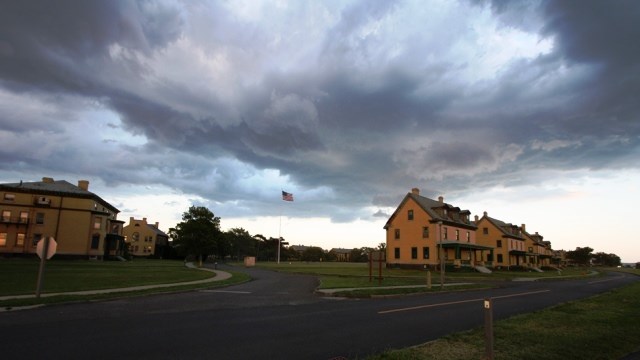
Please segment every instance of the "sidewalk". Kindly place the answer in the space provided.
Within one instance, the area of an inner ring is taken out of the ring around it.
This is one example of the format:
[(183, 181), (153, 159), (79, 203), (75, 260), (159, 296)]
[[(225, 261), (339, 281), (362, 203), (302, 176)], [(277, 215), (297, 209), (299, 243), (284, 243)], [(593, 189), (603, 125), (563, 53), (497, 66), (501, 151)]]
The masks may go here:
[[(376, 286), (356, 288), (345, 288), (323, 289), (316, 289), (315, 293), (325, 296), (335, 296), (334, 294), (338, 292), (347, 291), (361, 290), (378, 289), (391, 289), (414, 288), (426, 288), (428, 285), (406, 285), (402, 286)], [(446, 287), (453, 286), (457, 286), (470, 285), (473, 283), (445, 283), (444, 286)], [(436, 288), (440, 287), (440, 284), (432, 284), (432, 288)]]
[[(210, 269), (202, 267), (204, 268), (199, 268), (200, 270), (214, 272), (217, 276), (211, 278), (187, 282), (163, 284), (147, 285), (122, 288), (102, 289), (70, 292), (52, 293), (45, 293), (40, 295), (40, 297), (50, 297), (64, 295), (88, 295), (125, 292), (145, 290), (150, 289), (174, 287), (175, 286), (200, 284), (205, 283), (225, 280), (231, 277), (230, 273), (223, 271)], [(30, 294), (26, 295), (16, 295), (0, 296), (0, 301), (15, 299), (26, 299), (35, 298), (35, 294)], [(198, 268), (192, 263), (186, 263), (185, 266), (192, 268)]]

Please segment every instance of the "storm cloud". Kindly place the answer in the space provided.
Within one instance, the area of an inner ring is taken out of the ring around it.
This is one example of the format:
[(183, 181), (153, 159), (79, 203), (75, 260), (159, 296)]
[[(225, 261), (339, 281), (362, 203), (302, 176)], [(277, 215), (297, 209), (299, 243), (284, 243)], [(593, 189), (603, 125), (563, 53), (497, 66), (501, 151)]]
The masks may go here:
[(34, 179), (55, 174), (80, 178), (99, 178), (111, 186), (126, 184), (159, 184), (183, 193), (201, 196), (235, 216), (257, 216), (272, 213), (273, 198), (283, 187), (314, 206), (302, 207), (298, 216), (326, 216), (338, 222), (384, 215), (382, 208), (393, 206), (413, 186), (423, 187), (426, 194), (473, 191), (512, 182), (538, 181), (543, 171), (554, 177), (578, 169), (637, 168), (640, 138), (640, 26), (640, 3), (633, 1), (448, 2), (437, 7), (422, 1), (354, 1), (329, 4), (322, 2), (250, 2), (175, 1), (5, 1), (0, 7), (0, 108), (1, 170), (7, 174), (19, 173)]

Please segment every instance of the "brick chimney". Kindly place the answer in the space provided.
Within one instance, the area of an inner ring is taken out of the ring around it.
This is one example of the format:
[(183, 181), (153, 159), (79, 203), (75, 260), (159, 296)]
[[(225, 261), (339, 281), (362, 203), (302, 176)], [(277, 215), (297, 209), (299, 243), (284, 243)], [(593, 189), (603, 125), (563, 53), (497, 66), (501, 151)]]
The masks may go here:
[(155, 222), (155, 228), (158, 229), (159, 227), (159, 222)]
[(89, 181), (87, 180), (78, 180), (78, 187), (83, 190), (86, 191), (88, 191), (89, 187)]
[(54, 181), (54, 179), (50, 177), (43, 177), (42, 180), (42, 182), (47, 183), (53, 183)]
[(488, 215), (487, 211), (484, 211), (483, 215), (484, 213), (484, 217), (487, 217)]
[(420, 189), (416, 187), (414, 189), (413, 187), (411, 191), (412, 193), (413, 194), (419, 196), (420, 194)]
[(443, 196), (439, 196), (438, 199), (439, 203), (442, 203), (440, 204), (444, 203), (444, 199)]
[(479, 217), (480, 216), (476, 215), (473, 217), (475, 218), (475, 222), (478, 222), (479, 221)]
[(526, 225), (524, 224), (522, 224), (521, 227), (522, 232), (526, 232)]

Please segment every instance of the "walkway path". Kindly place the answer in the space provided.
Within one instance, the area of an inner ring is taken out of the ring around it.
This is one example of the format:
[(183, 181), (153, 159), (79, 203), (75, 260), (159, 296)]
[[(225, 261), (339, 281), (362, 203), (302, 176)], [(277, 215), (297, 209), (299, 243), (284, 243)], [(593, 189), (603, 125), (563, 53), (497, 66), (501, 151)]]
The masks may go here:
[[(200, 270), (213, 272), (217, 275), (207, 279), (185, 282), (164, 284), (146, 285), (122, 288), (102, 289), (69, 292), (49, 293), (40, 294), (40, 297), (48, 297), (64, 295), (88, 295), (125, 292), (146, 290), (150, 289), (165, 288), (186, 285), (194, 285), (225, 280), (230, 278), (231, 274), (225, 271), (216, 270), (202, 267)], [(26, 295), (16, 295), (0, 296), (0, 301), (15, 299), (26, 299), (35, 298), (35, 294), (30, 294)], [(186, 263), (185, 265), (190, 268), (198, 268), (192, 263)]]

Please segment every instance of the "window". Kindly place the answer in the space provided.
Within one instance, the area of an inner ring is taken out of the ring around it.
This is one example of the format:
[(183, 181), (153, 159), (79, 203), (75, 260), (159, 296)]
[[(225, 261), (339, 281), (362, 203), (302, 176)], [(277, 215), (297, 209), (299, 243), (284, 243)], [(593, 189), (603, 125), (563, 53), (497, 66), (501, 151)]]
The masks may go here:
[(429, 259), (430, 253), (430, 248), (428, 247), (423, 247), (423, 259)]
[(134, 232), (132, 235), (132, 240), (135, 241), (139, 241), (139, 236), (140, 236), (138, 232)]
[(0, 233), (0, 247), (2, 247), (6, 246), (7, 234), (8, 233)]
[(448, 238), (448, 229), (445, 227), (444, 226), (443, 233), (443, 240), (447, 240)]
[(468, 230), (466, 233), (466, 240), (469, 244), (470, 240), (470, 233)]
[(394, 248), (394, 258), (396, 259), (400, 259), (400, 248)]
[(411, 250), (411, 258), (413, 259), (417, 259), (417, 247), (412, 247)]
[(2, 211), (2, 222), (10, 222), (11, 215), (11, 211), (7, 210), (3, 210), (5, 211)]
[(6, 193), (4, 195), (4, 200), (9, 201), (13, 201), (15, 200), (15, 196), (14, 194)]
[(533, 252), (533, 248), (532, 247), (528, 247), (530, 248), (528, 249), (531, 254)]
[(414, 211), (412, 210), (408, 210), (408, 220), (413, 220), (414, 216)]
[(395, 229), (395, 239), (400, 239), (400, 229)]
[(16, 239), (16, 246), (24, 246), (25, 240), (25, 234), (23, 233), (18, 233)]
[(94, 227), (93, 225), (94, 230), (98, 230), (101, 229), (102, 225), (102, 218), (100, 217), (95, 217), (94, 220)]
[(493, 254), (487, 254), (487, 260), (488, 262), (492, 262), (493, 260)]
[(460, 240), (460, 236), (459, 231), (457, 228), (455, 231), (456, 241), (459, 241)]
[(38, 213), (36, 213), (36, 224), (42, 225), (43, 223), (44, 225), (44, 213), (40, 212)]
[(488, 233), (488, 229), (489, 228), (485, 227), (483, 229), (483, 234), (487, 235)]
[(501, 240), (497, 240), (496, 242), (496, 246), (497, 248), (501, 248), (502, 246), (502, 242)]
[(422, 237), (425, 238), (429, 238), (429, 228), (427, 227), (423, 227)]
[(23, 224), (27, 224), (28, 222), (29, 212), (27, 211), (21, 211), (20, 213), (20, 217), (19, 222)]
[(497, 261), (498, 263), (502, 263), (503, 261), (503, 255), (501, 254), (497, 254)]
[(99, 248), (100, 236), (99, 234), (93, 234), (91, 240), (91, 249), (95, 250)]
[(32, 246), (36, 246), (38, 242), (42, 239), (42, 234), (33, 234), (32, 242)]

